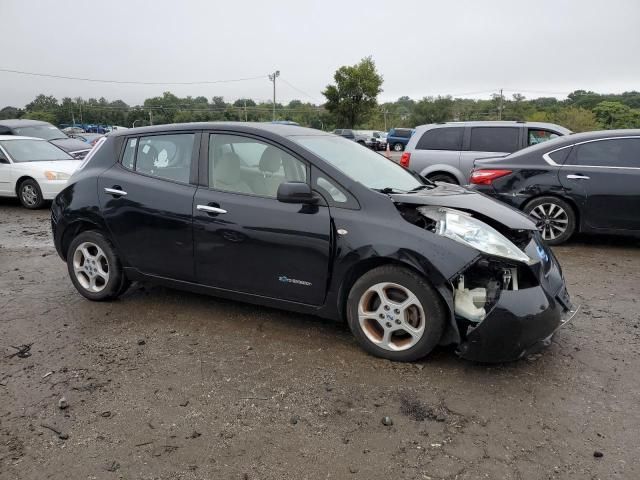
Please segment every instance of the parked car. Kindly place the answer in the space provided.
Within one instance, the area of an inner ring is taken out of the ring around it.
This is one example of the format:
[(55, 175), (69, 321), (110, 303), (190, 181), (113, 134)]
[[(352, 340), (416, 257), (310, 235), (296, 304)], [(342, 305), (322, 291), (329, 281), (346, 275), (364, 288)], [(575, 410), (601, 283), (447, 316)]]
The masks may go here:
[(387, 146), (387, 133), (378, 131), (374, 131), (373, 136), (375, 140), (376, 145), (375, 146), (377, 150), (386, 150)]
[(66, 181), (76, 169), (80, 166), (81, 162), (56, 146), (42, 139), (10, 135), (0, 135), (0, 196), (7, 197), (17, 197), (24, 207), (31, 209), (41, 208), (46, 200), (52, 200), (66, 185)]
[(334, 129), (333, 134), (355, 141), (355, 134), (353, 130), (351, 129)]
[(475, 159), (487, 157), (505, 156), (523, 148), (571, 133), (571, 131), (558, 125), (548, 123), (503, 121), (475, 121), (473, 122), (449, 122), (441, 124), (433, 124), (416, 127), (416, 134), (411, 138), (401, 159), (400, 164), (431, 180), (457, 184), (467, 184)]
[(0, 135), (14, 135), (40, 138), (46, 140), (67, 152), (75, 158), (82, 159), (90, 150), (85, 143), (80, 140), (70, 138), (55, 126), (43, 121), (20, 119), (11, 119), (7, 120), (0, 120)]
[(554, 245), (565, 242), (576, 232), (640, 235), (640, 130), (620, 130), (582, 133), (560, 138), (525, 149), (501, 159), (477, 161), (470, 180), (474, 188), (521, 210), (530, 215), (536, 221), (544, 239)]
[(354, 132), (356, 136), (356, 141), (362, 145), (367, 146), (368, 148), (377, 149), (377, 141), (374, 135), (376, 133), (372, 130), (356, 130)]
[(414, 129), (404, 128), (393, 128), (388, 131), (387, 137), (387, 141), (389, 144), (391, 149), (397, 152), (403, 151), (406, 147), (408, 143), (414, 132)]
[(367, 133), (367, 131), (362, 131), (350, 129), (334, 129), (333, 133), (347, 139), (353, 140), (363, 146), (372, 147), (374, 143), (372, 136)]
[(70, 135), (71, 137), (82, 141), (89, 144), (89, 145), (94, 146), (100, 138), (104, 137), (104, 135), (103, 134), (91, 133), (81, 133), (79, 134), (74, 134)]
[(546, 343), (569, 316), (571, 305), (557, 260), (543, 243), (534, 223), (521, 213), (487, 197), (458, 186), (428, 183), (385, 157), (337, 136), (298, 126), (237, 123), (192, 123), (141, 128), (109, 134), (92, 152), (87, 163), (75, 173), (52, 206), (51, 219), (54, 242), (76, 289), (89, 300), (106, 300), (121, 296), (132, 280), (147, 280), (175, 287), (336, 319), (345, 318), (360, 345), (373, 355), (407, 362), (427, 355), (438, 343), (457, 344), (459, 355), (473, 360), (500, 361), (516, 359)]

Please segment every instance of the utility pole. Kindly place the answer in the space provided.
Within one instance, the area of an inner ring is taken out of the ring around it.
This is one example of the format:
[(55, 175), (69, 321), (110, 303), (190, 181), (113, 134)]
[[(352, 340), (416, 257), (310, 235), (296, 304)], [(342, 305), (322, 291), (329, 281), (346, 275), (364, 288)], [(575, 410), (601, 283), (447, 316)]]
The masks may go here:
[(273, 82), (273, 121), (277, 120), (276, 119), (276, 78), (281, 75), (279, 70), (278, 70), (273, 73), (268, 75), (269, 80)]
[(244, 99), (244, 110), (245, 122), (249, 121), (248, 120), (247, 115), (247, 110), (246, 99)]
[(149, 111), (150, 125), (153, 126), (152, 110)]
[(386, 133), (388, 131), (387, 126), (387, 115), (388, 111), (386, 109), (383, 111), (384, 119), (384, 129)]
[(503, 119), (502, 118), (503, 102), (503, 89), (500, 89), (499, 109), (499, 113), (498, 111), (499, 116), (499, 120)]

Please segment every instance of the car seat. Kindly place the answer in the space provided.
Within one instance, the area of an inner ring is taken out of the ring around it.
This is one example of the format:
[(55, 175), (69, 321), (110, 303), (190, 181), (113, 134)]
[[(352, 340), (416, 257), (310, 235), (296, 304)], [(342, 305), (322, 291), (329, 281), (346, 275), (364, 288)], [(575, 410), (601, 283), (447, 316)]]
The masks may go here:
[(222, 190), (243, 193), (254, 193), (251, 189), (248, 184), (241, 179), (241, 174), (240, 157), (236, 154), (232, 152), (226, 152), (218, 160), (214, 162), (214, 171), (212, 172), (214, 188)]

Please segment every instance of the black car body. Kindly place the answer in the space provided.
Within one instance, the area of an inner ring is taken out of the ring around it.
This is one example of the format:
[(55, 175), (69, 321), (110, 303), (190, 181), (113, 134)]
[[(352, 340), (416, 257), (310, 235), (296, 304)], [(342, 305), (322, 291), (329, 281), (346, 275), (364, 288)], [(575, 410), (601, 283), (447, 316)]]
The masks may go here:
[(545, 240), (552, 244), (564, 243), (575, 232), (635, 235), (640, 234), (640, 130), (612, 130), (575, 134), (559, 138), (522, 150), (500, 159), (485, 159), (476, 161), (470, 181), (475, 189), (500, 200), (531, 215), (537, 221)]
[(73, 156), (74, 158), (81, 159), (85, 157), (91, 148), (87, 143), (81, 140), (69, 137), (56, 127), (47, 122), (35, 120), (21, 119), (11, 119), (7, 120), (0, 120), (0, 135), (15, 135), (39, 138), (45, 139)]
[[(415, 345), (424, 350), (415, 354), (369, 347), (354, 331), (362, 346), (372, 353), (397, 360), (414, 360), (438, 344), (457, 344), (460, 356), (478, 361), (504, 361), (517, 359), (544, 343), (567, 318), (571, 306), (559, 264), (541, 240), (533, 222), (519, 212), (463, 187), (426, 182), (376, 153), (331, 134), (295, 126), (240, 123), (198, 123), (140, 128), (110, 134), (96, 147), (52, 205), (52, 229), (57, 252), (67, 262), (72, 280), (82, 294), (96, 301), (105, 297), (79, 289), (76, 270), (85, 284), (96, 275), (95, 255), (122, 272), (109, 297), (118, 296), (131, 280), (147, 280), (174, 287), (330, 318), (351, 320), (354, 314), (377, 342), (378, 329), (401, 321), (388, 306), (395, 287), (407, 278), (428, 308), (409, 311), (428, 322), (442, 314), (442, 328), (431, 331), (432, 343)], [(457, 223), (479, 225), (477, 232), (492, 231), (518, 246), (517, 260), (485, 252), (439, 233), (435, 230)], [(378, 327), (353, 308), (351, 297), (374, 272), (383, 294), (369, 306), (361, 295), (359, 305), (383, 319)], [(468, 320), (461, 294), (471, 295), (478, 286), (484, 289), (484, 317)], [(380, 181), (378, 173), (415, 186), (410, 192), (362, 184)], [(82, 247), (95, 244), (95, 231), (104, 239), (96, 244), (112, 253), (83, 255)], [(363, 164), (366, 179), (356, 182), (354, 164)], [(177, 154), (157, 152), (170, 140)], [(172, 159), (180, 157), (184, 170)], [(253, 156), (259, 144), (262, 154)], [(285, 182), (274, 177), (285, 174)], [(334, 163), (342, 155), (343, 163)]]

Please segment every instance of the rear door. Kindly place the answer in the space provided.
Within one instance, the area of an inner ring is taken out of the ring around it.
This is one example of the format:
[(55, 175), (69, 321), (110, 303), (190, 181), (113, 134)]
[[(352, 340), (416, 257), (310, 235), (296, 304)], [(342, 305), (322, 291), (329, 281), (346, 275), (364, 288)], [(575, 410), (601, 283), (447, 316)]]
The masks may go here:
[(522, 128), (514, 125), (513, 127), (491, 126), (472, 126), (468, 128), (467, 138), (465, 142), (465, 150), (461, 153), (460, 160), (460, 168), (467, 181), (473, 168), (474, 160), (483, 158), (492, 157), (505, 156), (519, 150), (520, 140), (520, 136), (522, 133)]
[(560, 180), (567, 189), (584, 192), (585, 200), (582, 220), (591, 229), (631, 231), (640, 231), (640, 137), (620, 137), (587, 142), (576, 145), (560, 171)]
[(324, 300), (329, 271), (331, 236), (331, 224), (328, 206), (322, 205), (306, 205), (282, 203), (275, 198), (279, 184), (284, 181), (309, 181), (309, 165), (281, 146), (255, 136), (233, 133), (210, 133), (203, 143), (200, 184), (206, 186), (198, 189), (193, 206), (196, 271), (198, 283), (219, 288), (319, 306)]
[(98, 189), (104, 218), (120, 253), (128, 264), (144, 273), (181, 280), (193, 281), (194, 277), (193, 253), (192, 214), (193, 198), (196, 190), (198, 146), (200, 134), (196, 132), (171, 132), (166, 134), (159, 134), (127, 138), (123, 148), (122, 159), (98, 177)]

